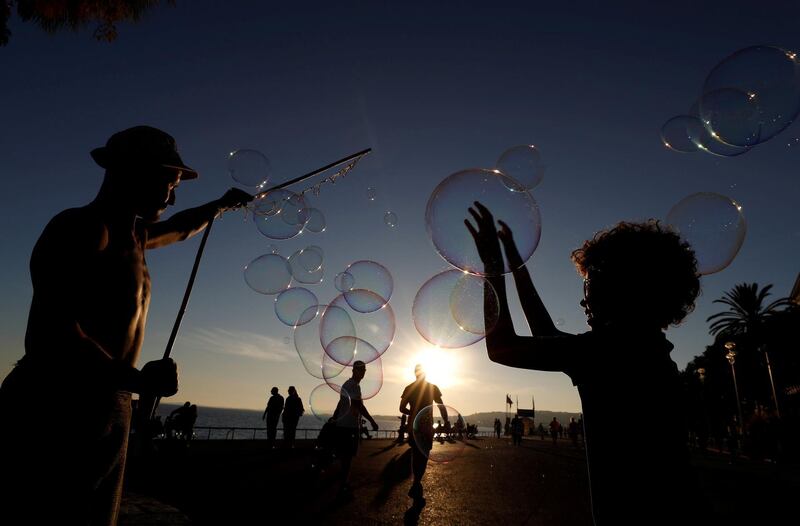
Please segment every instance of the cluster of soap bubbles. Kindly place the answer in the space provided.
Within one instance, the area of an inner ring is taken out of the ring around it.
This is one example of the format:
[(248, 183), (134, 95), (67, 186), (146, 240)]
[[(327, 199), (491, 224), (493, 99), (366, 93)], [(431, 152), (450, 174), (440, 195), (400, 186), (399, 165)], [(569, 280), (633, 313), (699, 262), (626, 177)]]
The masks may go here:
[[(340, 294), (327, 304), (315, 304), (307, 307), (294, 327), (294, 345), (304, 367), (309, 374), (325, 381), (315, 391), (319, 400), (331, 400), (333, 396), (340, 397), (345, 406), (352, 399), (366, 400), (378, 394), (383, 384), (382, 356), (390, 347), (394, 338), (396, 327), (395, 314), (389, 302), (394, 289), (393, 278), (387, 268), (377, 262), (366, 260), (358, 260), (336, 275), (335, 284)], [(359, 391), (345, 392), (344, 384), (352, 375), (353, 364), (359, 360), (366, 364), (366, 374), (359, 384)], [(331, 415), (330, 408), (312, 398), (310, 402), (315, 415)], [(330, 393), (325, 392), (322, 385), (327, 386)]]
[(737, 156), (774, 137), (789, 126), (800, 112), (800, 64), (795, 53), (776, 47), (759, 45), (742, 49), (725, 58), (710, 71), (701, 89), (699, 98), (690, 105), (687, 113), (673, 117), (662, 126), (661, 135), (664, 145), (674, 151), (687, 153), (699, 151), (723, 157)]
[[(432, 192), (426, 207), (426, 226), (428, 234), (438, 254), (454, 268), (436, 275), (423, 284), (416, 295), (412, 308), (412, 316), (418, 332), (429, 342), (440, 347), (453, 348), (465, 347), (481, 340), (493, 329), (498, 313), (497, 294), (486, 278), (511, 272), (529, 260), (538, 245), (541, 232), (541, 221), (539, 208), (530, 191), (542, 182), (546, 168), (539, 149), (532, 145), (522, 145), (507, 149), (499, 158), (494, 169), (470, 169), (457, 172), (444, 179)], [(464, 220), (473, 220), (468, 211), (476, 208), (476, 200), (491, 212), (495, 221), (501, 221), (511, 230), (520, 256), (519, 260), (509, 261), (504, 256), (502, 269), (486, 269)]]

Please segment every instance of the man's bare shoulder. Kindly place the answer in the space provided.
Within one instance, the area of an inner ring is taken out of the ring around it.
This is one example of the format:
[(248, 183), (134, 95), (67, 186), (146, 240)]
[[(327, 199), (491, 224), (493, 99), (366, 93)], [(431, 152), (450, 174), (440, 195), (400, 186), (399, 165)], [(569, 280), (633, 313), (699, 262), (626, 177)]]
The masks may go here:
[(98, 213), (89, 206), (68, 209), (59, 213), (50, 220), (41, 235), (34, 250), (34, 258), (38, 252), (49, 252), (53, 250), (69, 250), (72, 255), (77, 251), (83, 252), (101, 250), (108, 241), (108, 230), (104, 221)]

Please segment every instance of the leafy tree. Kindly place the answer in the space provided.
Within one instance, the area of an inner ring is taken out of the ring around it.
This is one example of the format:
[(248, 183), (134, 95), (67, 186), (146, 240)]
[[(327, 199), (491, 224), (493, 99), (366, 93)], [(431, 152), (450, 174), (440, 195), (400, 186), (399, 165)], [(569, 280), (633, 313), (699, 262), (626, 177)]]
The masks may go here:
[[(90, 24), (95, 24), (94, 37), (99, 40), (112, 41), (118, 36), (116, 24), (123, 21), (137, 22), (149, 10), (161, 3), (161, 0), (0, 0), (0, 47), (7, 44), (11, 34), (8, 28), (8, 22), (14, 6), (21, 20), (35, 23), (48, 33), (53, 33), (66, 28), (76, 31)], [(176, 0), (166, 0), (167, 4), (174, 5)]]
[(770, 295), (771, 284), (759, 289), (757, 283), (748, 284), (744, 283), (735, 286), (732, 290), (725, 293), (723, 297), (713, 302), (728, 305), (729, 309), (710, 316), (707, 321), (714, 320), (710, 327), (710, 334), (717, 336), (743, 337), (756, 345), (763, 343), (764, 330), (767, 320), (778, 312), (780, 308), (791, 306), (790, 298), (782, 298), (765, 305), (766, 298)]

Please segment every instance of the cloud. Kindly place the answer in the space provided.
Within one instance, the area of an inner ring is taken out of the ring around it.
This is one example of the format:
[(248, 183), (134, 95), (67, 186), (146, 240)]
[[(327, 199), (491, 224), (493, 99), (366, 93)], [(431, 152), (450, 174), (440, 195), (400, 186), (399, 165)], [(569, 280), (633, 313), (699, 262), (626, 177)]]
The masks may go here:
[(294, 361), (298, 358), (293, 346), (285, 344), (282, 339), (245, 331), (234, 331), (218, 328), (207, 329), (203, 328), (195, 328), (184, 337), (185, 345), (200, 350), (220, 354), (237, 356), (271, 362), (281, 363)]

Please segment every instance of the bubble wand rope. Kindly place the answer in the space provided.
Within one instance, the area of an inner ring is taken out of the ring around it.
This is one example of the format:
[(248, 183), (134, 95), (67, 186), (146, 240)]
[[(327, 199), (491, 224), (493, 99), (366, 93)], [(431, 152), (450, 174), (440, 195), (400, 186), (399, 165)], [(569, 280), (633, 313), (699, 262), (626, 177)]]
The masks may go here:
[[(314, 192), (318, 193), (320, 185), (326, 181), (335, 182), (339, 177), (343, 177), (362, 158), (371, 152), (371, 147), (363, 150), (331, 163), (306, 174), (276, 185), (255, 195), (254, 200), (263, 198), (269, 193), (306, 180), (337, 166), (348, 163), (344, 169), (328, 177), (314, 186)], [(171, 332), (163, 357), (165, 359), (169, 357), (181, 325), (192, 290), (199, 267), (200, 261), (216, 215), (209, 220), (202, 237), (187, 285), (184, 296)], [(152, 407), (148, 414), (148, 420), (152, 418), (160, 402), (160, 397), (156, 397)], [(302, 190), (301, 194), (309, 189)]]

